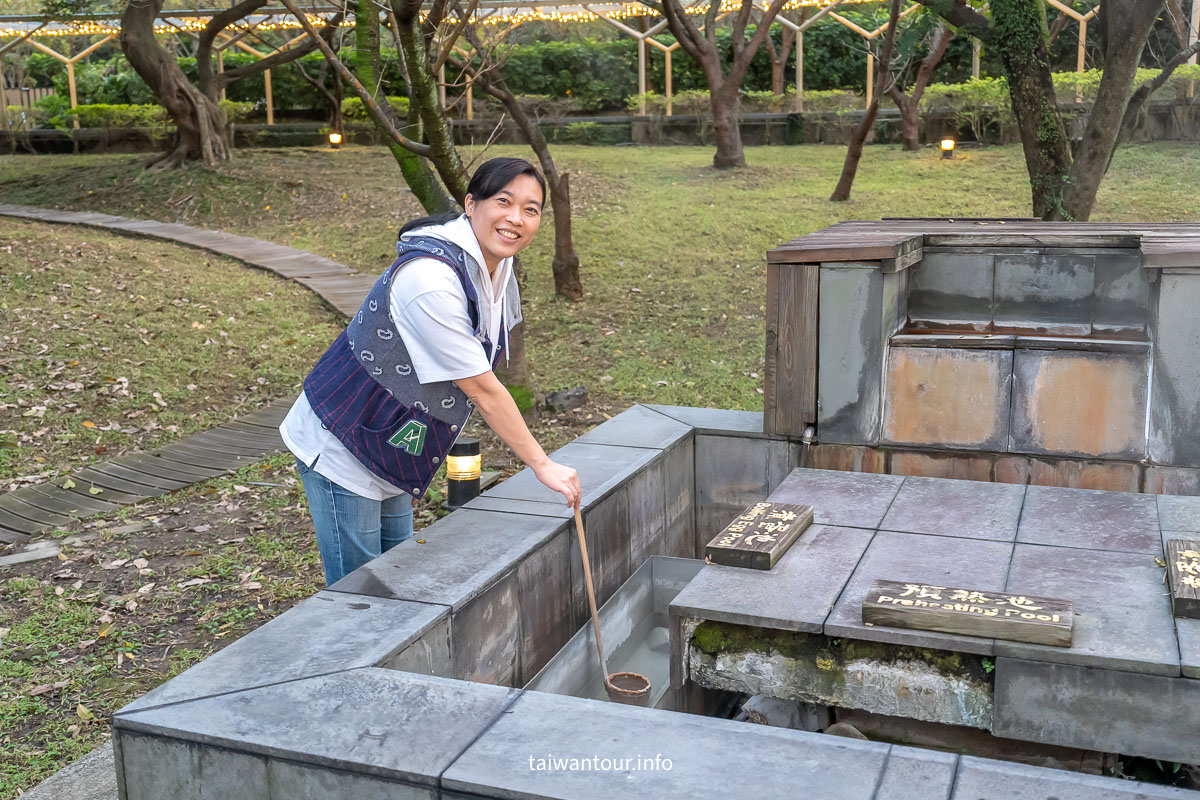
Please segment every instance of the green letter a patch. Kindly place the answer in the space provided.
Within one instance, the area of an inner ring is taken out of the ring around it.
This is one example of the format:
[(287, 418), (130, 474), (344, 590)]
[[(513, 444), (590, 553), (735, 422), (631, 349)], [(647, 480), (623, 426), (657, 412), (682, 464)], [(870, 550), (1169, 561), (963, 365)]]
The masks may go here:
[(425, 424), (411, 419), (389, 438), (388, 443), (395, 447), (405, 450), (409, 455), (419, 456), (423, 451), (427, 428)]

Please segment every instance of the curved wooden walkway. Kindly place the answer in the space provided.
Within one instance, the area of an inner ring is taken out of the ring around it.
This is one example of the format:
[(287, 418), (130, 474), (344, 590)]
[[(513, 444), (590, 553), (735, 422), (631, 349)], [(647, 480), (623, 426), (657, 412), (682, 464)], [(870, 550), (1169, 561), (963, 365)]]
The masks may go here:
[[(285, 449), (277, 430), (293, 399), (284, 398), (224, 424), (145, 453), (135, 453), (91, 465), (68, 477), (0, 495), (0, 544), (20, 542), (41, 531), (70, 524), (75, 518), (112, 510), (222, 475)], [(0, 204), (0, 215), (44, 222), (82, 225), (187, 245), (229, 257), (301, 283), (347, 317), (355, 313), (376, 277), (356, 273), (339, 263), (296, 249), (246, 237), (186, 226), (96, 213), (76, 212)]]

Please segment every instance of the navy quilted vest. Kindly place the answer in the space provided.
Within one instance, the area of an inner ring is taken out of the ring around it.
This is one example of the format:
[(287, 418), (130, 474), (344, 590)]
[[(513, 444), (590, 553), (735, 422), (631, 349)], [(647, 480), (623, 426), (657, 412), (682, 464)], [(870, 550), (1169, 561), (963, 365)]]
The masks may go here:
[[(474, 408), (463, 392), (450, 381), (420, 384), (402, 339), (390, 315), (390, 283), (401, 265), (418, 258), (433, 258), (452, 267), (463, 288), (474, 333), (486, 353), (490, 348), (479, 311), (477, 295), (468, 274), (470, 257), (458, 247), (438, 238), (417, 236), (403, 240), (401, 256), (379, 277), (346, 330), (335, 340), (304, 381), (305, 395), (321, 422), (369, 471), (415, 497), (422, 496)], [(503, 347), (498, 342), (492, 363), (494, 369)]]

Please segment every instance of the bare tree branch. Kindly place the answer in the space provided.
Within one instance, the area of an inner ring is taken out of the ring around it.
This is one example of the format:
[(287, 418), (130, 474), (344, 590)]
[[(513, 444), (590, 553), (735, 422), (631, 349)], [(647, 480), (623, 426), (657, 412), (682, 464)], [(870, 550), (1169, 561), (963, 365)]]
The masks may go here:
[(392, 117), (394, 113), (389, 104), (386, 112), (372, 95), (341, 61), (329, 45), (318, 33), (304, 14), (297, 9), (292, 0), (279, 0), (296, 17), (310, 38), (322, 52), (331, 66), (344, 82), (351, 86), (355, 93), (362, 101), (368, 113), (393, 142), (406, 150), (420, 156), (429, 157), (432, 149), (427, 145), (412, 141), (401, 133)]
[(431, 68), (432, 72), (437, 73), (445, 63), (455, 43), (469, 22), (471, 17), (478, 5), (479, 0), (471, 0), (471, 4), (465, 12), (460, 8), (455, 9), (460, 18), (441, 44), (441, 51)]
[[(274, 53), (253, 63), (221, 73), (216, 79), (218, 87), (223, 87), (239, 79), (261, 73), (280, 65), (292, 62), (313, 51), (317, 46), (314, 41), (310, 40), (301, 45), (287, 50)], [(326, 42), (331, 42), (334, 32), (337, 31), (342, 18), (342, 12), (337, 12), (316, 35)]]

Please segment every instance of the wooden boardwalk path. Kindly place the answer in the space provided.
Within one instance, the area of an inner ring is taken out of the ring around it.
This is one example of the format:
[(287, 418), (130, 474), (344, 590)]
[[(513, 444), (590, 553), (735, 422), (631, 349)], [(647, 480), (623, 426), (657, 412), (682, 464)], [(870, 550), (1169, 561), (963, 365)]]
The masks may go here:
[[(145, 453), (135, 453), (91, 465), (68, 477), (0, 495), (0, 545), (22, 541), (44, 530), (67, 525), (75, 518), (112, 510), (225, 474), (285, 449), (277, 429), (294, 399), (284, 398), (224, 424)], [(179, 225), (96, 213), (63, 211), (0, 203), (0, 215), (51, 223), (76, 224), (188, 245), (228, 257), (301, 283), (347, 317), (355, 312), (377, 277), (356, 273), (340, 263), (296, 249), (243, 236)]]

